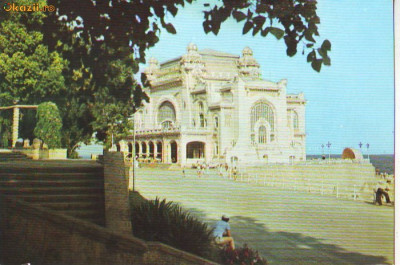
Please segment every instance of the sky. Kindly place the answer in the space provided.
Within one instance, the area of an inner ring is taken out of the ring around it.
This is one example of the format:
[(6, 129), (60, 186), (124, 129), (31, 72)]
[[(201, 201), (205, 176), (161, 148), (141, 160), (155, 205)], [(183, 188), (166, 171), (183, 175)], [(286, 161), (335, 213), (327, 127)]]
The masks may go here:
[[(161, 33), (159, 42), (152, 48), (147, 51), (147, 60), (154, 56), (160, 62), (186, 54), (186, 47), (191, 42), (195, 43), (199, 49), (212, 49), (239, 55), (245, 46), (249, 46), (261, 67), (263, 79), (277, 82), (282, 79), (288, 79), (287, 93), (296, 93), (303, 92), (307, 101), (306, 110), (306, 154), (320, 154), (322, 150), (321, 145), (331, 142), (331, 154), (340, 154), (345, 147), (359, 148), (358, 143), (363, 143), (362, 152), (372, 154), (393, 154), (394, 150), (394, 64), (393, 9), (391, 0), (374, 1), (370, 0), (319, 0), (317, 13), (321, 21), (317, 43), (321, 44), (324, 39), (329, 39), (332, 45), (330, 67), (323, 66), (320, 73), (315, 72), (306, 61), (307, 52), (302, 56), (300, 47), (295, 57), (288, 57), (283, 39), (279, 41), (272, 36), (265, 37), (248, 35), (242, 35), (243, 24), (230, 20), (223, 24), (218, 35), (205, 34), (202, 26), (203, 18), (202, 10), (204, 1), (199, 1), (180, 10), (175, 18), (171, 16), (167, 20), (175, 26), (178, 34), (174, 35), (165, 32)], [(368, 142), (369, 150), (365, 149)]]

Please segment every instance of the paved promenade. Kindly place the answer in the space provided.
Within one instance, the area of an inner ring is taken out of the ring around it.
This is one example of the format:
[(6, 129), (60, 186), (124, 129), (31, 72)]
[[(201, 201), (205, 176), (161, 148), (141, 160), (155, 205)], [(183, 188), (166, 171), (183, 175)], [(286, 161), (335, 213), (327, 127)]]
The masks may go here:
[(369, 203), (344, 199), (339, 199), (301, 192), (271, 187), (257, 186), (253, 184), (235, 182), (225, 178), (218, 177), (216, 171), (212, 170), (201, 178), (197, 178), (195, 170), (186, 170), (186, 177), (182, 177), (182, 172), (157, 169), (141, 168), (136, 170), (135, 189), (148, 199), (154, 199), (156, 196), (178, 202), (200, 218), (211, 225), (223, 214), (228, 214), (231, 218), (230, 222), (233, 236), (239, 245), (246, 243), (251, 247), (258, 250), (262, 256), (266, 257), (271, 265), (278, 264), (292, 265), (311, 264), (371, 264), (393, 264), (394, 207), (384, 206), (375, 206)]

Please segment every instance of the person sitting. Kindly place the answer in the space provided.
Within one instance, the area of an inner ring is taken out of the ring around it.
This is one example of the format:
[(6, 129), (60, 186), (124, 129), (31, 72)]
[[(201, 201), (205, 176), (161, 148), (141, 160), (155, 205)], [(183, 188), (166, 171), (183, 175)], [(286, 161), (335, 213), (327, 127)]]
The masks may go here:
[(386, 188), (382, 188), (384, 183), (381, 180), (377, 185), (375, 189), (375, 201), (380, 205), (382, 205), (382, 196), (385, 196), (386, 202), (387, 203), (391, 203), (391, 201), (388, 192), (390, 190), (386, 184)]
[(214, 229), (213, 234), (215, 238), (215, 242), (219, 245), (229, 245), (229, 246), (233, 251), (235, 248), (234, 240), (231, 235), (230, 230), (229, 219), (226, 215), (222, 215), (221, 220), (216, 223)]

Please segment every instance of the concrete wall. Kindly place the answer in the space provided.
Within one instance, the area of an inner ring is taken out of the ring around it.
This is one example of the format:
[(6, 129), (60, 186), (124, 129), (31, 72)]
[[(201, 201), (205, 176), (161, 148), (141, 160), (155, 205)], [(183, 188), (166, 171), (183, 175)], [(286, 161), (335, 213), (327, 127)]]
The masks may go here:
[(251, 167), (244, 169), (239, 169), (238, 179), (245, 182), (256, 183), (260, 185), (272, 186), (285, 188), (291, 190), (297, 190), (315, 193), (319, 193), (323, 195), (330, 195), (340, 197), (358, 199), (372, 200), (373, 196), (373, 188), (376, 183), (375, 169), (371, 163), (352, 163), (349, 161), (338, 163), (341, 161), (332, 161), (332, 164), (327, 161), (320, 164), (316, 163), (287, 165), (271, 164), (265, 165), (261, 167)]
[(105, 219), (106, 227), (116, 232), (132, 234), (131, 220), (130, 216), (131, 216), (129, 204), (129, 195), (128, 186), (130, 165), (125, 164), (123, 152), (105, 152), (103, 156), (104, 172), (104, 177)]
[(24, 202), (0, 196), (0, 264), (21, 264), (28, 263), (35, 264), (52, 265), (56, 264), (60, 265), (83, 264), (104, 265), (108, 264), (119, 265), (137, 264), (142, 265), (184, 265), (217, 264), (160, 243), (148, 242), (132, 237), (128, 234), (123, 235), (102, 227), (71, 217), (53, 212), (38, 206), (33, 206)]

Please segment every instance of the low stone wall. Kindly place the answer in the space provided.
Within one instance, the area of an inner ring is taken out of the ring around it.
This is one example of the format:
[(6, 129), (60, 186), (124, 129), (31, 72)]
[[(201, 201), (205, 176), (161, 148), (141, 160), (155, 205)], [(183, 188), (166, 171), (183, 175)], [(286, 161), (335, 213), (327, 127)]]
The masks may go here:
[(371, 163), (365, 163), (311, 163), (307, 164), (299, 164), (287, 165), (271, 164), (260, 167), (251, 167), (240, 169), (237, 178), (240, 181), (254, 183), (260, 185), (281, 187), (288, 189), (305, 191), (313, 193), (319, 193), (323, 195), (328, 195), (347, 198), (368, 200), (372, 200), (373, 196), (373, 188), (377, 181), (375, 175), (375, 169)]
[(22, 264), (26, 263), (47, 265), (70, 265), (74, 264), (97, 265), (127, 265), (131, 264), (148, 265), (184, 265), (217, 264), (157, 242), (146, 242), (129, 235), (120, 234), (99, 226), (66, 215), (58, 214), (46, 209), (13, 199), (0, 196), (0, 264)]

